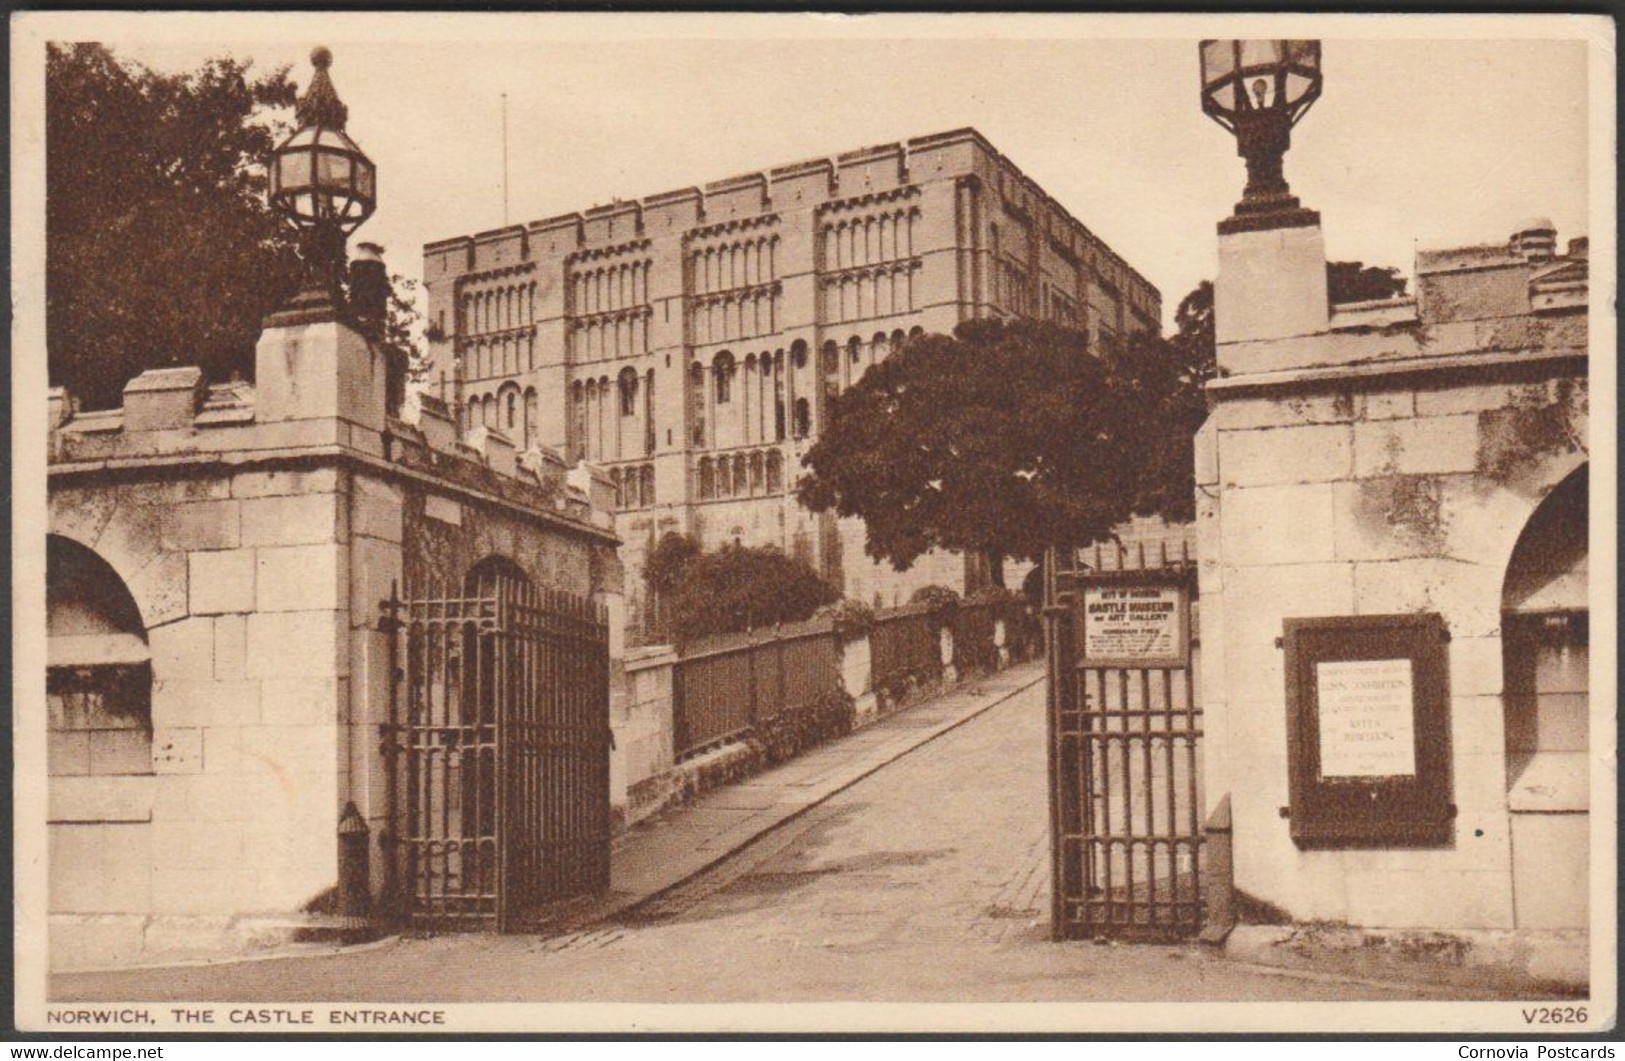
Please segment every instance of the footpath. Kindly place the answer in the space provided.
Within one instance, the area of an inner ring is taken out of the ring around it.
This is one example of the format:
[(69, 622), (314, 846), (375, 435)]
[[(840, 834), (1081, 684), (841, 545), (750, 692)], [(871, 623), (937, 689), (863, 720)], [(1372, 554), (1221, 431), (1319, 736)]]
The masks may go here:
[(573, 931), (629, 913), (710, 869), (769, 832), (798, 817), (871, 774), (1044, 680), (1044, 662), (1038, 659), (953, 686), (935, 696), (897, 710), (844, 737), (829, 742), (755, 776), (719, 788), (639, 822), (616, 839), (611, 854), (611, 889), (601, 896), (552, 908), (534, 923), (533, 930), (549, 934)]

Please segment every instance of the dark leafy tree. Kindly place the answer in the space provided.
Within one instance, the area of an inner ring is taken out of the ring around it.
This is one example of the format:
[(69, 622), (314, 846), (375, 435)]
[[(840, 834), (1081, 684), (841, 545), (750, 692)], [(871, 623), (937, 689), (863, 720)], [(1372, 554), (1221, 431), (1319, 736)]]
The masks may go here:
[(650, 593), (660, 597), (669, 597), (681, 584), (683, 575), (690, 563), (704, 552), (702, 547), (693, 537), (667, 531), (650, 551), (644, 566), (644, 577), (646, 586)]
[(1176, 519), (1188, 517), (1191, 501), (1191, 435), (1201, 420), (1201, 383), (1211, 369), (1196, 341), (1176, 343), (1149, 336), (1091, 351), (1085, 334), (1044, 322), (977, 320), (961, 323), (952, 336), (924, 335), (867, 371), (857, 384), (832, 402), (830, 427), (808, 453), (798, 494), (807, 507), (865, 520), (868, 554), (904, 570), (929, 549), (942, 548), (986, 555), (995, 583), (1001, 585), (1003, 558), (1037, 559), (1048, 546), (1098, 541), (1134, 512), (1164, 512)]
[(212, 380), (251, 374), (254, 345), (261, 319), (296, 291), (301, 272), (294, 235), (264, 205), (264, 162), (281, 131), (275, 112), (294, 103), (296, 88), (284, 69), (251, 80), (247, 66), (231, 59), (217, 59), (188, 74), (164, 75), (119, 58), (100, 44), (50, 45), (47, 60), (47, 341), (51, 382), (65, 385), (90, 407), (116, 406), (125, 381), (149, 366), (197, 363)]
[[(49, 45), (47, 59), (47, 350), (51, 383), (66, 386), (90, 409), (117, 406), (124, 383), (147, 367), (196, 363), (212, 381), (252, 376), (254, 348), (263, 318), (295, 293), (303, 276), (297, 236), (265, 203), (265, 160), (288, 129), (297, 88), (284, 67), (256, 76), (247, 63), (223, 57), (184, 74), (163, 74), (122, 58), (100, 43)], [(408, 291), (397, 290), (388, 338), (413, 354), (418, 350)]]
[(1397, 268), (1366, 266), (1361, 262), (1329, 262), (1327, 268), (1329, 302), (1333, 304), (1389, 299), (1404, 296), (1406, 292), (1407, 280)]

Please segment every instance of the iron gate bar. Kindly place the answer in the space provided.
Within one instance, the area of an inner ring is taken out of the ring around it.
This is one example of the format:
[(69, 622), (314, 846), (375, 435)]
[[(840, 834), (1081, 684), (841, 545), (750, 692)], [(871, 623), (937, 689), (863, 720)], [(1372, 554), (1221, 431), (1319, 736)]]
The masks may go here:
[(1123, 666), (1116, 660), (1094, 664), (1083, 656), (1083, 589), (1101, 584), (1173, 583), (1193, 592), (1195, 569), (1186, 541), (1171, 556), (1166, 542), (1148, 555), (1144, 546), (1048, 556), (1044, 575), (1046, 643), (1049, 650), (1052, 865), (1052, 934), (1059, 939), (1098, 937), (1164, 940), (1192, 935), (1201, 929), (1200, 713), (1192, 660), (1187, 652), (1185, 666)]
[(508, 932), (537, 904), (607, 887), (609, 866), (607, 628), (602, 610), (578, 597), (534, 587), (517, 573), (485, 571), (470, 576), (461, 589), (432, 581), (424, 595), (402, 600), (397, 589), (383, 605), (385, 629), (391, 631), (391, 700), (383, 737), (391, 820), (386, 836), (386, 889), (399, 916), (414, 923), (486, 924)]

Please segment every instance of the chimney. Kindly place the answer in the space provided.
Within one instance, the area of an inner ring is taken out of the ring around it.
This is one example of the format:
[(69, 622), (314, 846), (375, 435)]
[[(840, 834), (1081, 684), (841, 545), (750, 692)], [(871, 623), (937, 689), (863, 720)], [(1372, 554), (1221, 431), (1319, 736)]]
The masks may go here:
[(349, 304), (351, 312), (364, 335), (371, 340), (378, 341), (382, 339), (390, 290), (387, 272), (382, 256), (383, 248), (376, 243), (364, 242), (357, 245), (355, 258), (349, 263), (350, 281)]
[(1556, 252), (1556, 228), (1550, 220), (1543, 218), (1535, 218), (1522, 223), (1512, 234), (1509, 243), (1512, 253), (1532, 263), (1537, 264), (1552, 260)]
[(386, 368), (386, 408), (388, 415), (399, 416), (405, 401), (405, 390), (409, 366), (407, 352), (390, 346), (384, 341), (391, 287), (383, 255), (384, 248), (377, 243), (365, 242), (357, 245), (355, 258), (350, 262), (349, 309), (361, 333), (371, 342), (381, 348)]
[(1567, 255), (1570, 259), (1583, 260), (1588, 258), (1588, 237), (1582, 236), (1569, 239), (1567, 247)]

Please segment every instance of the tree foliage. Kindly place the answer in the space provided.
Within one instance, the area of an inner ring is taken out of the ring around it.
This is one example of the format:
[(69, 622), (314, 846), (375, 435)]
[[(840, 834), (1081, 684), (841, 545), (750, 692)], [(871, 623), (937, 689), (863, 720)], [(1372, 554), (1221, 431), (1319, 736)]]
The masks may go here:
[(707, 553), (691, 538), (669, 533), (661, 539), (645, 564), (645, 578), (650, 591), (659, 596), (670, 636), (682, 641), (718, 634), (730, 633), (808, 619), (821, 607), (836, 601), (840, 595), (808, 565), (772, 547), (745, 547), (733, 543)]
[[(1213, 283), (1204, 280), (1178, 304), (1171, 336), (1136, 334), (1090, 352), (1084, 335), (1040, 322), (967, 321), (950, 336), (923, 336), (867, 371), (854, 387), (833, 399), (830, 425), (807, 455), (798, 494), (807, 506), (865, 520), (869, 555), (903, 569), (932, 547), (986, 554), (998, 584), (1002, 557), (1040, 559), (1047, 546), (1085, 545), (1105, 538), (1130, 515), (1159, 515), (1176, 522), (1194, 518), (1194, 436), (1207, 415), (1203, 387), (1215, 372), (1216, 350)], [(1333, 303), (1402, 297), (1407, 282), (1397, 269), (1334, 261), (1327, 265), (1328, 289)]]
[(1191, 503), (1191, 436), (1203, 417), (1200, 384), (1211, 370), (1211, 345), (1146, 336), (1091, 351), (1085, 334), (1045, 322), (976, 320), (960, 323), (952, 336), (922, 335), (868, 370), (851, 389), (833, 399), (829, 428), (806, 456), (798, 494), (807, 506), (865, 520), (868, 553), (902, 570), (933, 547), (985, 554), (998, 580), (1004, 557), (1037, 558), (1052, 544), (1084, 544), (1102, 538), (1134, 512), (1162, 512), (1173, 518), (1188, 518)]
[(1330, 262), (1327, 266), (1328, 292), (1330, 304), (1340, 304), (1400, 297), (1406, 294), (1407, 280), (1395, 267), (1365, 266), (1363, 262)]
[(264, 204), (264, 164), (280, 132), (272, 111), (292, 105), (297, 91), (284, 68), (251, 80), (247, 65), (219, 58), (188, 74), (165, 75), (120, 59), (101, 44), (50, 45), (47, 62), (47, 337), (51, 382), (69, 387), (88, 407), (116, 406), (125, 381), (149, 366), (196, 363), (214, 380), (250, 372), (260, 320), (295, 292), (301, 274), (296, 241)]
[[(298, 236), (266, 204), (266, 159), (288, 128), (297, 88), (285, 67), (256, 75), (247, 62), (216, 58), (189, 72), (167, 75), (120, 57), (102, 44), (78, 43), (47, 46), (47, 349), (51, 383), (66, 386), (88, 409), (117, 406), (124, 383), (144, 369), (170, 364), (197, 364), (211, 380), (253, 376), (254, 349), (263, 318), (293, 296), (303, 277)], [(408, 290), (397, 289), (386, 338), (415, 354), (415, 315)]]

